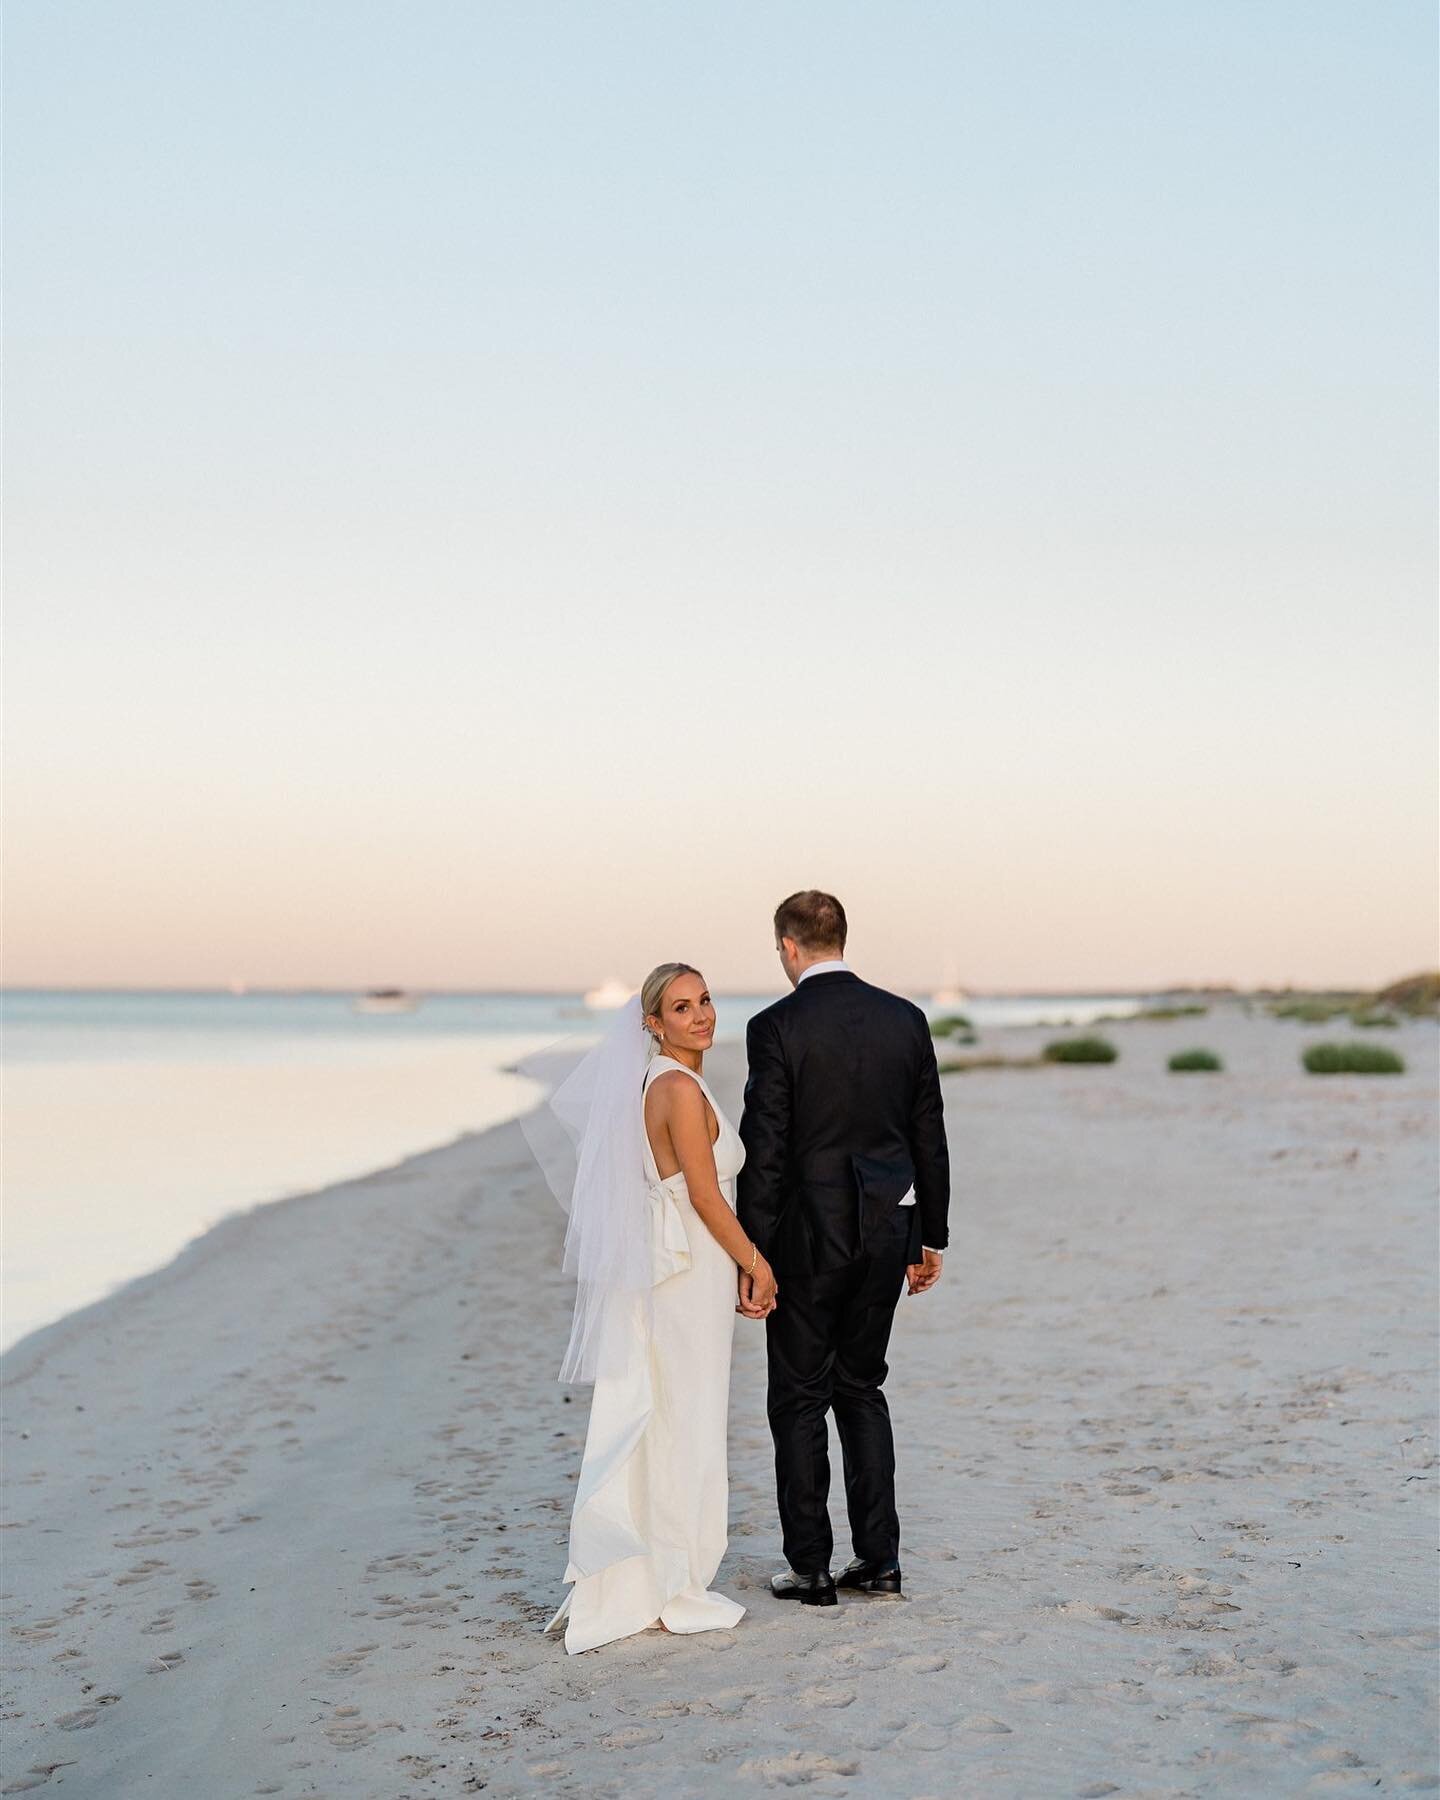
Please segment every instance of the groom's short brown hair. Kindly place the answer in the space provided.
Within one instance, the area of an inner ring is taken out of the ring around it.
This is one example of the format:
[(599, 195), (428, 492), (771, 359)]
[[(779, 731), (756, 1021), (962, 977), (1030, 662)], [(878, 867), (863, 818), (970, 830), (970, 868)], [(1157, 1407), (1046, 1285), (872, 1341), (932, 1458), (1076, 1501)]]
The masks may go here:
[(844, 908), (835, 896), (819, 890), (803, 890), (791, 895), (777, 907), (774, 917), (775, 940), (789, 937), (808, 953), (832, 949), (838, 955), (844, 952), (848, 929)]

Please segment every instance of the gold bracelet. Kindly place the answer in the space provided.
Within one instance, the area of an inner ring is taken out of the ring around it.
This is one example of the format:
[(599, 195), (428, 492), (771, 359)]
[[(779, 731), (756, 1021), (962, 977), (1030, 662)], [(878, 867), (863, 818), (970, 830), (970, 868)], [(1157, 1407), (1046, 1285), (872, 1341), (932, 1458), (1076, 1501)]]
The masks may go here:
[(749, 1267), (746, 1271), (747, 1275), (753, 1273), (757, 1263), (759, 1253), (757, 1244), (752, 1243), (752, 1258)]

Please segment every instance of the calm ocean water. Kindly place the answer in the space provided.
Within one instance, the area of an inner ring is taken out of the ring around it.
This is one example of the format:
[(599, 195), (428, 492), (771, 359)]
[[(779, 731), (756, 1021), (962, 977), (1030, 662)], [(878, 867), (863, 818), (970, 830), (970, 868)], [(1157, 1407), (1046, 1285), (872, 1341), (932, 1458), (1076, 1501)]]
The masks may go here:
[[(11, 990), (3, 996), (5, 1170), (2, 1346), (164, 1263), (227, 1212), (357, 1175), (518, 1115), (538, 1101), (540, 1088), (512, 1071), (519, 1060), (569, 1037), (578, 1042), (604, 1028), (605, 1014), (588, 1013), (579, 995), (428, 995), (413, 1013), (357, 1013), (349, 995), (329, 993), (244, 994)], [(1024, 996), (968, 1000), (963, 1007), (979, 1028), (1088, 1019), (1138, 1008), (1133, 996)], [(721, 1040), (740, 1038), (748, 1018), (777, 995), (718, 997)]]

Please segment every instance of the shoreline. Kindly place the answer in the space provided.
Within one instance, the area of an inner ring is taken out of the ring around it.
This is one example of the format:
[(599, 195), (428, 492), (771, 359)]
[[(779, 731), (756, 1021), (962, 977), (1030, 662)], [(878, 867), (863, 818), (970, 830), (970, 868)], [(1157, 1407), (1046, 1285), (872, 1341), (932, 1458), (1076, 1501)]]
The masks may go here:
[(7, 1346), (167, 1264), (209, 1229), (256, 1206), (311, 1193), (453, 1141), (457, 1134), (504, 1121), (534, 1102), (538, 1089), (497, 1065), (533, 1050), (535, 1039), (519, 1038), (476, 1046), (419, 1041), (345, 1049), (341, 1055), (216, 1055), (186, 1062), (176, 1048), (169, 1056), (17, 1064), (6, 1069), (4, 1337)]
[(468, 1139), (481, 1137), (519, 1121), (509, 1120), (471, 1132), (462, 1132), (449, 1139), (356, 1174), (302, 1192), (279, 1195), (232, 1208), (185, 1243), (169, 1260), (124, 1280), (111, 1291), (25, 1333), (0, 1352), (0, 1389), (17, 1384), (33, 1373), (32, 1357), (42, 1357), (83, 1329), (123, 1323), (122, 1319), (107, 1321), (105, 1317), (187, 1278), (229, 1248), (236, 1248), (249, 1231), (262, 1228), (266, 1217), (275, 1209), (297, 1207), (326, 1198), (340, 1190), (398, 1174), (410, 1165), (453, 1149)]
[[(1207, 1019), (1107, 1027), (1123, 1051), (1113, 1068), (970, 1072), (944, 1081), (956, 1177), (954, 1240), (940, 1288), (900, 1306), (891, 1360), (908, 1603), (845, 1604), (823, 1620), (768, 1602), (763, 1583), (780, 1562), (763, 1403), (763, 1332), (738, 1320), (731, 1417), (731, 1547), (716, 1584), (752, 1609), (736, 1632), (666, 1640), (650, 1634), (572, 1659), (538, 1630), (557, 1602), (587, 1395), (555, 1383), (571, 1292), (558, 1267), (563, 1223), (514, 1120), (316, 1192), (258, 1204), (220, 1222), (162, 1267), (18, 1342), (4, 1357), (11, 1651), (2, 1691), (11, 1747), (3, 1792), (273, 1794), (383, 1800), (455, 1793), (686, 1796), (806, 1785), (818, 1794), (1246, 1793), (1322, 1789), (1340, 1796), (1430, 1787), (1433, 1601), (1434, 1027), (1403, 1033), (1410, 1074), (1368, 1084), (1303, 1076), (1299, 1028), (1216, 1011)], [(1169, 1077), (1163, 1055), (1194, 1040), (1217, 1043), (1233, 1076)], [(721, 1046), (706, 1064), (723, 1106), (738, 1111), (740, 1051)]]
[[(359, 1022), (328, 1012), (273, 1012), (264, 995), (206, 996), (204, 1013), (156, 1015), (151, 993), (121, 1013), (42, 1005), (76, 996), (39, 995), (27, 1014), (11, 1020), (6, 1045), (6, 1230), (0, 1351), (163, 1265), (216, 1223), (264, 1203), (316, 1191), (513, 1118), (539, 1100), (535, 1083), (516, 1078), (531, 1060), (582, 1053), (588, 1029), (563, 1016), (455, 1014), (443, 995), (423, 1018)], [(739, 1044), (750, 996), (722, 1033), (720, 1046)], [(1079, 1019), (1124, 1001), (1110, 994), (1079, 1008)], [(986, 1022), (984, 1001), (968, 1003), (987, 1037), (1006, 1027)], [(588, 1033), (605, 1028), (606, 1014), (589, 1018)]]

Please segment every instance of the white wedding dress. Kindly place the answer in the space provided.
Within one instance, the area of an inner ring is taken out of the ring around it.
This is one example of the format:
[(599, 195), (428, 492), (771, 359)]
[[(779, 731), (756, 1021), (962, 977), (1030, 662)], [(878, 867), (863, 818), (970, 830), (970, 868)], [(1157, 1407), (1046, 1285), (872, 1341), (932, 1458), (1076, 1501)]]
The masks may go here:
[[(649, 1337), (648, 1353), (631, 1356), (629, 1374), (597, 1377), (571, 1524), (567, 1580), (573, 1589), (546, 1630), (565, 1624), (565, 1648), (573, 1654), (634, 1634), (660, 1620), (673, 1633), (733, 1628), (746, 1609), (709, 1588), (728, 1542), (727, 1416), (737, 1268), (691, 1206), (683, 1172), (661, 1179), (646, 1135), (643, 1152), (648, 1193), (654, 1280), (650, 1307), (633, 1303), (633, 1330)], [(721, 1192), (732, 1207), (745, 1148), (702, 1078), (664, 1055), (653, 1058), (644, 1075), (644, 1090), (659, 1073), (678, 1070), (697, 1081), (720, 1126), (714, 1152)]]

